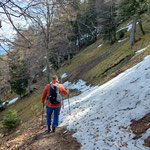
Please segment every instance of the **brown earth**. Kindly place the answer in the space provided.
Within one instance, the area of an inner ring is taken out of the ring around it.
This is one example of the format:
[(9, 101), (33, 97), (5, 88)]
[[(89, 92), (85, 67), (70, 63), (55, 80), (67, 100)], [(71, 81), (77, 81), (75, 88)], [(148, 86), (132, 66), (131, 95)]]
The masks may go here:
[(64, 82), (67, 81), (74, 82), (75, 80), (75, 82), (79, 80), (79, 79), (83, 79), (85, 74), (90, 70), (96, 66), (98, 64), (104, 60), (110, 55), (111, 55), (111, 54), (107, 52), (102, 55), (100, 56), (94, 56), (90, 58), (89, 59), (89, 60), (84, 63), (80, 64), (81, 65), (77, 67), (73, 70), (71, 70), (71, 71), (65, 79)]
[(80, 142), (79, 144), (76, 139), (72, 137), (73, 131), (69, 131), (65, 128), (67, 127), (58, 127), (55, 133), (45, 134), (46, 127), (43, 127), (45, 128), (41, 130), (40, 128), (40, 124), (35, 122), (34, 122), (31, 127), (26, 130), (21, 129), (16, 131), (13, 131), (11, 134), (0, 139), (0, 150), (79, 150), (81, 146)]
[[(136, 139), (134, 140), (141, 138), (143, 133), (145, 133), (150, 127), (150, 113), (147, 114), (142, 118), (138, 120), (133, 120), (131, 125), (131, 129), (135, 135), (136, 136), (132, 139)], [(146, 140), (145, 138), (144, 145), (150, 147), (150, 135)]]
[[(88, 72), (101, 62), (105, 60), (107, 58), (105, 57), (111, 56), (111, 53), (109, 52), (104, 53), (103, 55), (99, 56), (94, 56), (89, 59), (89, 60), (84, 63), (80, 64), (81, 65), (77, 67), (70, 72), (69, 72), (67, 77), (64, 79), (64, 83), (66, 81), (74, 82), (76, 82), (80, 79), (84, 79), (84, 77), (86, 74)], [(113, 73), (111, 78), (113, 78), (122, 72), (124, 72), (120, 70), (122, 69), (118, 69), (117, 66), (119, 65), (123, 67), (132, 57), (134, 55), (129, 55), (127, 56), (119, 61), (119, 62), (109, 67), (103, 72), (102, 71), (101, 78), (103, 79), (108, 75), (106, 75), (110, 70), (114, 69), (114, 73)], [(88, 84), (88, 81), (87, 82)]]

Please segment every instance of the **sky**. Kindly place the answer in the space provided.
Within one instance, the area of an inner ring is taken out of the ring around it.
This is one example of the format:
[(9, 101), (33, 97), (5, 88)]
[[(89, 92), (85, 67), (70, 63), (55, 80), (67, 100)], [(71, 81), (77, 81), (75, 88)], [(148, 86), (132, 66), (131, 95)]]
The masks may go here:
[[(15, 31), (7, 18), (5, 14), (0, 13), (0, 19), (2, 22), (2, 27), (0, 29), (0, 39), (8, 39), (10, 40), (14, 40), (15, 34), (16, 36), (16, 31)], [(13, 22), (17, 28), (27, 28), (28, 26), (28, 25), (24, 19), (25, 18), (18, 18), (11, 16), (11, 18), (13, 21)], [(27, 2), (31, 2), (31, 0), (12, 0), (17, 3), (22, 7), (24, 7), (29, 3)], [(0, 45), (1, 45), (7, 49), (8, 49), (8, 45), (7, 47), (6, 43), (2, 43), (1, 40), (0, 41)], [(0, 50), (0, 55), (4, 53), (5, 53), (1, 47)], [(3, 10), (0, 6), (0, 12), (3, 12)]]
[[(0, 38), (3, 39), (8, 39), (13, 41), (16, 34), (16, 32), (13, 28), (11, 24), (10, 24), (6, 18), (7, 17), (3, 15), (3, 20), (7, 20), (6, 21), (2, 21), (2, 28), (0, 28)], [(7, 50), (8, 50), (8, 47), (6, 43), (0, 42), (1, 45)], [(16, 24), (19, 26), (20, 22), (20, 20), (13, 18), (13, 20), (15, 23)], [(5, 53), (5, 52), (1, 46), (0, 49), (0, 55)], [(2, 18), (1, 15), (0, 18)]]
[[(5, 39), (14, 40), (15, 38), (16, 32), (13, 28), (13, 27), (10, 23), (10, 21), (8, 20), (6, 15), (1, 13), (2, 11), (3, 13), (3, 10), (1, 6), (0, 9), (0, 19), (2, 22), (2, 28), (0, 28), (0, 39)], [(13, 22), (15, 25), (15, 27), (23, 29), (23, 28), (27, 28), (29, 25), (30, 22), (29, 19), (27, 23), (24, 18), (25, 17), (19, 17), (19, 18), (11, 16), (11, 18)], [(30, 0), (12, 0), (21, 7), (23, 8), (27, 8), (26, 7), (29, 3), (30, 2), (34, 2)], [(15, 13), (9, 9), (9, 13), (10, 12), (14, 15), (18, 15), (18, 13)], [(0, 40), (0, 44), (4, 46), (5, 48), (6, 44), (7, 43), (2, 43)], [(1, 48), (0, 49), (0, 54), (3, 53)], [(17, 10), (17, 8), (15, 8), (15, 10), (19, 11), (20, 11), (19, 9)], [(38, 15), (40, 15), (39, 17), (42, 18), (42, 17), (39, 13)], [(30, 4), (31, 6), (31, 3)], [(44, 8), (43, 9), (44, 11)]]
[[(5, 50), (8, 50), (9, 49), (7, 45), (2, 45), (4, 47), (4, 49), (2, 47), (0, 47), (0, 55), (2, 55), (5, 54), (6, 52)], [(4, 49), (6, 49), (4, 50)]]
[[(13, 28), (13, 27), (7, 18), (5, 14), (0, 13), (0, 18), (2, 26), (0, 29), (0, 45), (2, 45), (7, 51), (8, 49), (8, 48), (7, 44), (2, 42), (3, 39), (8, 39), (12, 41), (14, 41), (15, 35), (16, 35), (16, 31)], [(24, 19), (21, 17), (18, 18), (11, 16), (11, 18), (13, 22), (17, 28), (27, 27), (27, 25)], [(4, 54), (5, 52), (0, 46), (0, 55)], [(3, 12), (2, 8), (0, 8), (0, 12)], [(23, 2), (22, 0), (18, 0), (19, 2)]]

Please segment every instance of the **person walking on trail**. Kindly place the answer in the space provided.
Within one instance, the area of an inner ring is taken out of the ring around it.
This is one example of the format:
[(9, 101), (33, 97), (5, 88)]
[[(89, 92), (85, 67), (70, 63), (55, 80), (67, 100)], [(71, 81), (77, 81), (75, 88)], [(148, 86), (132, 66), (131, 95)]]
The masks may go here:
[[(57, 125), (58, 127), (59, 120), (59, 116), (61, 108), (62, 102), (62, 92), (64, 95), (68, 95), (69, 94), (69, 90), (66, 90), (63, 85), (58, 83), (58, 78), (55, 74), (55, 76), (53, 76), (52, 81), (51, 83), (46, 85), (43, 92), (42, 97), (42, 102), (44, 106), (46, 100), (47, 105), (46, 103), (47, 122), (47, 126), (48, 128), (47, 133), (50, 133), (51, 131), (51, 124), (52, 126), (52, 132), (55, 132)], [(53, 123), (52, 122), (52, 115), (54, 112), (54, 116)]]

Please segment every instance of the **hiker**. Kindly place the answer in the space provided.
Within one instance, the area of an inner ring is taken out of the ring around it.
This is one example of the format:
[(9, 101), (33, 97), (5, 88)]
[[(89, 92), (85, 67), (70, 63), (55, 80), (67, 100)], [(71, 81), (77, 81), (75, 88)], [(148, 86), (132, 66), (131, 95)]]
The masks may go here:
[[(62, 102), (62, 92), (64, 95), (68, 95), (69, 94), (69, 90), (66, 90), (63, 85), (58, 83), (58, 78), (55, 74), (55, 76), (53, 76), (52, 81), (51, 83), (46, 85), (43, 92), (42, 97), (42, 102), (44, 106), (45, 102), (45, 98), (47, 102), (46, 106), (47, 118), (47, 124), (48, 128), (47, 133), (50, 133), (51, 129), (52, 115), (54, 112), (54, 117), (52, 125), (52, 132), (55, 132), (57, 125), (58, 127), (59, 120), (59, 116), (61, 108)], [(59, 97), (59, 101), (58, 99)]]

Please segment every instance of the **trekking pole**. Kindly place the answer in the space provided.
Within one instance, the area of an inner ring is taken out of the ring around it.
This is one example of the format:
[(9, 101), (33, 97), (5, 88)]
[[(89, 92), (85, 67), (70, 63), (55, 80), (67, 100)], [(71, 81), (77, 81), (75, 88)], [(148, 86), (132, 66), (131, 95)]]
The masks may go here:
[(62, 94), (62, 107), (64, 110), (64, 106), (63, 97), (63, 92)]
[(43, 103), (42, 108), (42, 118), (41, 122), (40, 129), (43, 129), (44, 128), (43, 119), (44, 111), (44, 107), (45, 105)]
[(69, 98), (69, 93), (68, 95), (68, 99), (69, 111), (69, 115), (71, 115), (70, 103)]

